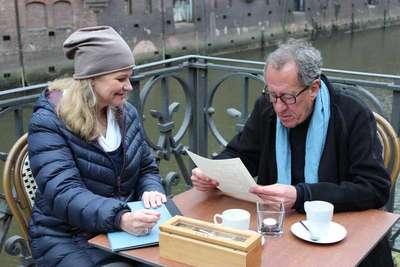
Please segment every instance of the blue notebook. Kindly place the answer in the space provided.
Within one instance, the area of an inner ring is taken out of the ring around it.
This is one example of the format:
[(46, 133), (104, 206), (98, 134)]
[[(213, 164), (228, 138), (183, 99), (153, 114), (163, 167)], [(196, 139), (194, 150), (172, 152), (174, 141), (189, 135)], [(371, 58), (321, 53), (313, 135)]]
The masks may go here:
[[(143, 236), (135, 236), (126, 232), (122, 231), (115, 232), (109, 233), (107, 235), (109, 241), (110, 247), (113, 252), (124, 250), (157, 245), (159, 242), (159, 225), (163, 223), (173, 216), (181, 213), (180, 212), (170, 198), (164, 205), (153, 210), (160, 212), (161, 215), (159, 220), (156, 225), (152, 228), (150, 234)], [(143, 202), (141, 201), (136, 201), (134, 202), (129, 202), (128, 204), (132, 211), (144, 209)]]

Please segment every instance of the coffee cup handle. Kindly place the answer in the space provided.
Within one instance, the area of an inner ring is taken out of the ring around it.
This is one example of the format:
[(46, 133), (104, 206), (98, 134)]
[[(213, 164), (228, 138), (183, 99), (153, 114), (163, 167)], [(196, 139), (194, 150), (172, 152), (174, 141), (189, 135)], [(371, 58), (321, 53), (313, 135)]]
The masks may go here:
[[(217, 224), (222, 224), (223, 222), (223, 216), (220, 214), (215, 214), (213, 218), (214, 223)], [(222, 220), (220, 221), (222, 222), (218, 222), (218, 219)]]

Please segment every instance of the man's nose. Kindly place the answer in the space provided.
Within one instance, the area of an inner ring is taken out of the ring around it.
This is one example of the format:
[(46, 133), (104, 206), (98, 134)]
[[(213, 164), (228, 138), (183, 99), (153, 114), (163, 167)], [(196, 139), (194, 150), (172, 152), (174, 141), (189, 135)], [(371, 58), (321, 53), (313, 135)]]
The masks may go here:
[(275, 104), (273, 105), (275, 112), (279, 113), (280, 112), (284, 111), (287, 107), (287, 103), (286, 105), (280, 98), (277, 98), (277, 100)]

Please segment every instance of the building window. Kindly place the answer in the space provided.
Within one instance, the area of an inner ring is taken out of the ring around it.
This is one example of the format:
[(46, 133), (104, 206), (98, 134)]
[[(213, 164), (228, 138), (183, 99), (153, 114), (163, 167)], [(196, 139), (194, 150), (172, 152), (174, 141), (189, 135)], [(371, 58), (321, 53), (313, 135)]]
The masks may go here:
[(47, 9), (45, 5), (45, 4), (38, 2), (31, 2), (26, 5), (26, 26), (27, 24), (29, 28), (46, 28), (47, 26)]
[(295, 0), (294, 7), (294, 11), (303, 12), (305, 11), (305, 0)]
[(133, 3), (132, 2), (134, 1), (130, 0), (126, 0), (127, 4), (127, 11), (129, 15), (130, 13), (130, 16), (133, 12), (133, 6), (132, 8)]
[(378, 0), (368, 0), (368, 5), (377, 5), (378, 4)]
[(73, 25), (73, 11), (71, 3), (67, 1), (58, 1), (53, 4), (53, 20), (56, 27), (72, 27)]
[(173, 0), (173, 5), (174, 21), (177, 22), (191, 22), (193, 21), (192, 18), (193, 9), (192, 0)]
[(152, 0), (146, 0), (146, 1), (145, 5), (146, 3), (145, 10), (146, 14), (151, 14), (152, 12)]

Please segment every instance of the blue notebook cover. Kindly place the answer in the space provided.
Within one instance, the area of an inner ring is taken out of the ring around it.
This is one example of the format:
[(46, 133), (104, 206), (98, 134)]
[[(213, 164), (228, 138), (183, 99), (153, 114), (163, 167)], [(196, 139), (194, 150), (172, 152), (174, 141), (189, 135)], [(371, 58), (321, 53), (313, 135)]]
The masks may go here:
[[(135, 236), (126, 232), (122, 231), (115, 232), (109, 233), (107, 235), (109, 241), (110, 247), (113, 252), (129, 249), (144, 247), (148, 246), (157, 245), (159, 241), (159, 225), (166, 221), (174, 215), (179, 214), (179, 211), (171, 200), (168, 200), (168, 202), (160, 207), (152, 210), (159, 211), (161, 215), (159, 220), (156, 225), (152, 228), (150, 234), (143, 236)], [(134, 202), (129, 202), (128, 204), (132, 211), (144, 209), (143, 202), (141, 201), (136, 201)]]

